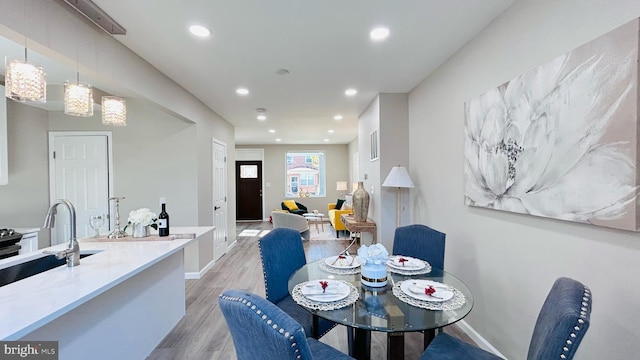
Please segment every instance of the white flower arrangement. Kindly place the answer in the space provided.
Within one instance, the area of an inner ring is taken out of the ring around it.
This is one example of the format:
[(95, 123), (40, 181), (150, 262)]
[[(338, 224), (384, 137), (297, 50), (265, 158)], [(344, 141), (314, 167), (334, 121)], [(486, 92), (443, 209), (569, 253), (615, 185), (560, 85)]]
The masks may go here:
[(380, 264), (386, 262), (388, 258), (389, 254), (387, 250), (383, 244), (374, 244), (370, 246), (362, 245), (358, 250), (358, 256), (362, 261), (362, 263), (369, 263)]
[(156, 228), (157, 215), (148, 208), (139, 208), (141, 209), (134, 210), (129, 213), (128, 222), (127, 226), (131, 224), (139, 224), (143, 226), (151, 226)]

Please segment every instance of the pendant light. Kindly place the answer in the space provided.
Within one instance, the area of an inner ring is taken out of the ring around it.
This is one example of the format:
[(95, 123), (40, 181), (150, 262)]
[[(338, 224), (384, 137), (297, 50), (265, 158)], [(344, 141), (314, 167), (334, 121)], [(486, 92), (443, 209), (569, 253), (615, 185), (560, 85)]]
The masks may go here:
[(44, 69), (28, 63), (27, 50), (26, 21), (26, 5), (24, 5), (24, 28), (23, 33), (25, 46), (24, 61), (18, 60), (13, 60), (6, 64), (5, 85), (5, 94), (7, 98), (17, 101), (24, 102), (31, 102), (46, 103), (46, 82)]
[[(126, 126), (126, 100), (116, 96), (102, 96), (102, 124), (106, 125), (117, 126)], [(113, 79), (113, 64), (115, 56), (115, 43), (112, 47), (112, 63), (111, 65), (112, 69), (111, 73)], [(111, 40), (116, 41), (115, 38)]]
[(76, 23), (75, 33), (76, 41), (76, 81), (66, 81), (64, 85), (64, 113), (71, 116), (88, 117), (93, 116), (93, 90), (91, 84), (80, 83), (79, 72), (78, 39), (78, 20)]

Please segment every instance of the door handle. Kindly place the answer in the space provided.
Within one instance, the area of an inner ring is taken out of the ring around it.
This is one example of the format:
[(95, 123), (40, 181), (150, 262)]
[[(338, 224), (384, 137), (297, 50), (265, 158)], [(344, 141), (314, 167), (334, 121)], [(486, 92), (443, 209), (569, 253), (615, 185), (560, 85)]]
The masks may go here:
[(214, 206), (214, 211), (215, 211), (221, 208), (220, 206)]

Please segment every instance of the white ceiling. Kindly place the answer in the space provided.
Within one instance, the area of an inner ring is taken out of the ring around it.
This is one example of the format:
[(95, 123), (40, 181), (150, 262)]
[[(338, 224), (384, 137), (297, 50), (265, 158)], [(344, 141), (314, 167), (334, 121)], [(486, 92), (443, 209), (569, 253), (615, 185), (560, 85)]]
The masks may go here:
[[(115, 36), (119, 41), (171, 78), (236, 127), (236, 144), (276, 144), (275, 138), (281, 138), (283, 144), (345, 144), (357, 137), (357, 118), (378, 93), (408, 92), (511, 5), (516, 0), (399, 0), (327, 0), (314, 2), (306, 0), (137, 0), (93, 0), (98, 5), (127, 30), (126, 36)], [(209, 39), (197, 39), (186, 30), (193, 23), (207, 25), (213, 32)], [(369, 39), (369, 30), (380, 25), (388, 27), (391, 33), (386, 41), (374, 42)], [(268, 118), (263, 123), (256, 119), (256, 108), (265, 108)], [(234, 93), (237, 87), (247, 87), (251, 94), (243, 97)], [(344, 91), (351, 87), (358, 89), (358, 94), (352, 98), (345, 97)], [(287, 75), (277, 75), (276, 71), (284, 68), (291, 72)], [(344, 115), (341, 121), (333, 120), (336, 114)], [(268, 129), (276, 129), (276, 134), (268, 133)]]

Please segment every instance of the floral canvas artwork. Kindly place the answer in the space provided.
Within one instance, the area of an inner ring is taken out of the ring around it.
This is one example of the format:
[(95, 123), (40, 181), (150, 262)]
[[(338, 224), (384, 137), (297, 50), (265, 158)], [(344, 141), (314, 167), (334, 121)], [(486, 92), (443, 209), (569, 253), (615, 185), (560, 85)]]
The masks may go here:
[(637, 19), (531, 70), (502, 85), (490, 90), (465, 104), (465, 203), (469, 205), (610, 227), (634, 231), (638, 231), (638, 179), (637, 175), (638, 143), (638, 48), (639, 20)]

